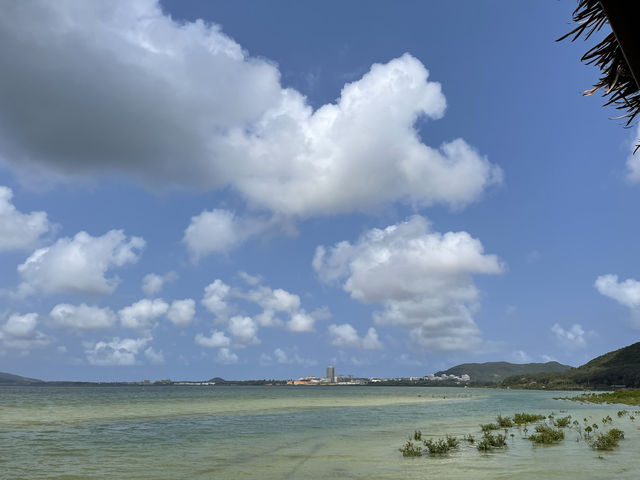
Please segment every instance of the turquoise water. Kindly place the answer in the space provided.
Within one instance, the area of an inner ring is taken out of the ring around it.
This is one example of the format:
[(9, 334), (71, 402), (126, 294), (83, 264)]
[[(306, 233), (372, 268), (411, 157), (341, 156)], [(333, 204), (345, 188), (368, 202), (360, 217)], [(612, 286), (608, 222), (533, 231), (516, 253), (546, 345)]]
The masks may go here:
[[(626, 417), (619, 419), (615, 413), (624, 406), (583, 405), (552, 398), (559, 392), (517, 391), (476, 389), (377, 387), (0, 387), (0, 478), (5, 479), (277, 479), (384, 479), (533, 478), (638, 478), (640, 470), (640, 414), (635, 422)], [(497, 414), (508, 415), (521, 411), (546, 414), (571, 415), (582, 422), (584, 416), (601, 425), (601, 418), (609, 414), (626, 435), (617, 451), (604, 453), (592, 451), (574, 430), (566, 430), (566, 438), (559, 446), (533, 447), (522, 430), (513, 429), (507, 450), (484, 455), (466, 444), (446, 458), (404, 458), (397, 450), (415, 429), (420, 429), (425, 437), (472, 434), (479, 438), (479, 424), (492, 422)]]

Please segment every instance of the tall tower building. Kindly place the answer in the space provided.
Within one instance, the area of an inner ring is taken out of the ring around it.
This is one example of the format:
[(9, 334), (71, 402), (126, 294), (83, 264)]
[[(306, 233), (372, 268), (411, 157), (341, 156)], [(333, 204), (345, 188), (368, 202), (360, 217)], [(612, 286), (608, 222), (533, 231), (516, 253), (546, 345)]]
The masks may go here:
[(333, 366), (328, 366), (326, 370), (326, 377), (329, 382), (335, 382), (335, 370)]

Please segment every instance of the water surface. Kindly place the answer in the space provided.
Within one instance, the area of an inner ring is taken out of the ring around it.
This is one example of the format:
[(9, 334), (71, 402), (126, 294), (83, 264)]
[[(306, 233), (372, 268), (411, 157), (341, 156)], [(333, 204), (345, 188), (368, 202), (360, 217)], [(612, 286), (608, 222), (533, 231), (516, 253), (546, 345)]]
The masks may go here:
[[(623, 406), (584, 405), (551, 398), (566, 393), (483, 389), (384, 387), (0, 387), (0, 479), (230, 479), (237, 478), (280, 479), (284, 478), (329, 479), (483, 478), (558, 479), (636, 478), (640, 469), (640, 414), (635, 422), (615, 415)], [(464, 445), (456, 452), (444, 458), (403, 458), (397, 449), (416, 428), (426, 436), (479, 434), (478, 424), (492, 422), (497, 414), (508, 415), (521, 411), (546, 414), (571, 415), (582, 422), (583, 417), (600, 424), (606, 414), (614, 418), (613, 426), (625, 430), (625, 438), (615, 452), (605, 454), (591, 450), (574, 430), (566, 430), (566, 438), (559, 446), (535, 447), (525, 438), (525, 431), (513, 429), (507, 450), (483, 455), (472, 446)]]

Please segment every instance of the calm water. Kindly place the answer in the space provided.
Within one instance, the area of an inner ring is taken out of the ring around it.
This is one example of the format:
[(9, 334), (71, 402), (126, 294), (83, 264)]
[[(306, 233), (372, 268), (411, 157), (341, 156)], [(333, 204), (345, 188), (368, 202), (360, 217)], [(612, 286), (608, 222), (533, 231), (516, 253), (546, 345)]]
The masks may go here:
[[(375, 479), (497, 479), (501, 478), (562, 479), (638, 478), (640, 470), (640, 420), (619, 419), (615, 413), (624, 406), (583, 405), (552, 399), (559, 392), (537, 392), (478, 389), (367, 387), (0, 387), (0, 479), (229, 479), (244, 478), (267, 479), (337, 479), (348, 478)], [(567, 429), (564, 443), (549, 447), (533, 447), (516, 428), (507, 450), (483, 455), (470, 445), (445, 458), (403, 458), (397, 449), (416, 427), (427, 436), (479, 434), (478, 424), (492, 422), (497, 414), (510, 415), (518, 411), (592, 418), (594, 423), (609, 413), (614, 419), (613, 426), (624, 429), (626, 438), (615, 452), (599, 454), (577, 439), (578, 433)]]

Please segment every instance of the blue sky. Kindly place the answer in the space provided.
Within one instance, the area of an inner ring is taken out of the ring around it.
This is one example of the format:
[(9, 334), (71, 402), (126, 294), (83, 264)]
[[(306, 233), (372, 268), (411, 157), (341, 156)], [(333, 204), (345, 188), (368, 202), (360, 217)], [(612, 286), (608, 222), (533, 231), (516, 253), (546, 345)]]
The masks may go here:
[(46, 379), (108, 380), (234, 378), (285, 378), (320, 374), (329, 363), (340, 373), (368, 376), (424, 375), (465, 361), (558, 361), (574, 365), (637, 340), (640, 316), (637, 205), (640, 198), (640, 160), (630, 154), (638, 129), (623, 129), (614, 109), (601, 107), (602, 97), (580, 95), (597, 79), (597, 71), (578, 60), (591, 43), (553, 41), (569, 30), (574, 1), (506, 2), (321, 2), (142, 2), (28, 2), (6, 7), (0, 17), (0, 57), (6, 67), (0, 86), (0, 370)]

